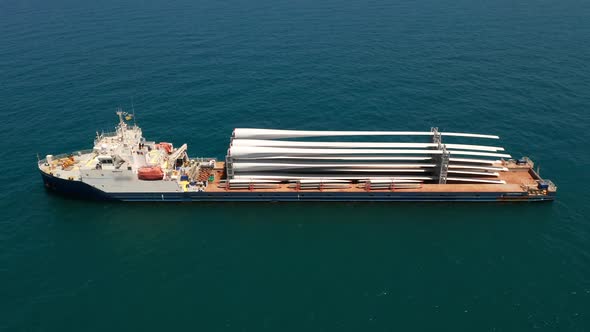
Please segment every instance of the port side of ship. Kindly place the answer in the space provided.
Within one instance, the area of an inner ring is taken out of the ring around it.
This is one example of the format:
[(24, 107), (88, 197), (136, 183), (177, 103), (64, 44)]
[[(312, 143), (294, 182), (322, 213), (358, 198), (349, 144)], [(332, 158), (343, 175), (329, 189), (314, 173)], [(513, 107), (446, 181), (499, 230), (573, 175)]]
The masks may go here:
[(539, 189), (513, 192), (410, 192), (401, 190), (397, 191), (369, 191), (349, 193), (343, 192), (332, 192), (328, 190), (320, 192), (301, 191), (297, 192), (266, 192), (244, 191), (196, 192), (176, 192), (170, 191), (132, 192), (128, 191), (114, 192), (106, 192), (87, 183), (77, 180), (60, 178), (41, 171), (41, 175), (45, 186), (49, 191), (77, 199), (147, 202), (241, 202), (292, 202), (303, 201), (332, 202), (425, 202), (430, 201), (484, 202), (513, 201), (518, 202), (527, 201), (532, 202), (551, 201), (555, 199), (555, 192), (545, 192)]
[[(128, 123), (133, 120), (131, 115), (118, 110), (119, 122), (114, 132), (97, 134), (93, 149), (60, 155), (49, 155), (37, 162), (46, 190), (74, 198), (115, 201), (174, 202), (294, 202), (302, 201), (335, 202), (455, 201), (468, 202), (532, 202), (551, 201), (555, 199), (557, 188), (551, 181), (542, 178), (534, 168), (534, 163), (528, 158), (513, 159), (500, 148), (486, 146), (440, 143), (443, 136), (494, 138), (490, 135), (439, 133), (435, 127), (429, 132), (320, 132), (255, 129), (236, 129), (233, 133), (225, 160), (220, 162), (215, 158), (188, 158), (186, 144), (174, 149), (171, 143), (146, 141), (139, 126)], [(309, 137), (336, 136), (364, 136), (422, 135), (430, 138), (428, 143), (390, 143), (326, 142), (291, 140)]]

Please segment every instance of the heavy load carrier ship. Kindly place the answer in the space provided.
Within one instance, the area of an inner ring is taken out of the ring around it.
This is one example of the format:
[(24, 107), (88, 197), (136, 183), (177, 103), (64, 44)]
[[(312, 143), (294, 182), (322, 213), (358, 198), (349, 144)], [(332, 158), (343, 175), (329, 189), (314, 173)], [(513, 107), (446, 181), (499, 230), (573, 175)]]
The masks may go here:
[[(138, 125), (126, 123), (132, 120), (132, 115), (118, 109), (119, 122), (114, 133), (97, 133), (93, 149), (60, 155), (49, 155), (37, 162), (46, 189), (77, 198), (125, 201), (388, 201), (464, 201), (483, 202), (513, 201), (526, 202), (555, 200), (557, 188), (550, 180), (542, 179), (529, 158), (514, 159), (500, 146), (447, 143), (446, 140), (498, 140), (499, 136), (463, 133), (439, 132), (437, 128), (426, 131), (315, 131), (238, 128), (233, 131), (225, 160), (220, 161), (215, 158), (189, 158), (186, 143), (176, 149), (171, 143), (146, 141)], [(422, 138), (424, 142), (407, 142), (409, 138)]]

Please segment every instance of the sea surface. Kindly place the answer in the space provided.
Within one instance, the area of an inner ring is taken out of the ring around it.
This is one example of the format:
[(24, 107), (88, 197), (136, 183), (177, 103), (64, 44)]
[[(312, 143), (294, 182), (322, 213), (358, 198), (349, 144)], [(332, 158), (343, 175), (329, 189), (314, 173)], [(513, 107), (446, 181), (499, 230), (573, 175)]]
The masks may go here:
[[(0, 331), (552, 331), (589, 331), (590, 325), (590, 2), (585, 0), (113, 0), (0, 0), (0, 189)], [(429, 130), (433, 125), (447, 131), (497, 134), (513, 156), (529, 155), (559, 188), (559, 200), (545, 204), (420, 203), (208, 204), (149, 204), (92, 202), (67, 199), (46, 193), (36, 168), (37, 156), (90, 148), (96, 131), (114, 129), (117, 106), (134, 110), (148, 140), (188, 143), (191, 156), (224, 156), (233, 127), (252, 127), (322, 130)]]

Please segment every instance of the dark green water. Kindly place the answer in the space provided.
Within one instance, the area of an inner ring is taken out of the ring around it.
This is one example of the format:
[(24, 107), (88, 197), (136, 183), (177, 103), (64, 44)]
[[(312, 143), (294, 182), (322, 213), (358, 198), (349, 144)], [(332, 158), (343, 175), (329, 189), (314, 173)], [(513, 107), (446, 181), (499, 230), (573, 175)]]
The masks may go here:
[[(30, 1), (0, 0), (0, 140), (3, 144), (0, 201), (0, 330), (15, 331), (195, 330), (204, 331), (358, 331), (457, 330), (474, 331), (585, 331), (590, 329), (590, 189), (588, 143), (590, 139), (590, 3), (586, 1), (380, 0), (222, 1), (182, 0)], [(223, 156), (233, 127), (386, 130), (428, 130), (432, 125), (447, 130), (499, 134), (506, 149), (515, 156), (528, 155), (541, 166), (541, 173), (559, 185), (559, 200), (551, 204), (127, 204), (74, 201), (46, 194), (36, 170), (36, 156), (91, 147), (94, 131), (113, 128), (115, 106), (128, 106), (133, 96), (138, 120), (148, 139), (188, 143), (193, 156)]]

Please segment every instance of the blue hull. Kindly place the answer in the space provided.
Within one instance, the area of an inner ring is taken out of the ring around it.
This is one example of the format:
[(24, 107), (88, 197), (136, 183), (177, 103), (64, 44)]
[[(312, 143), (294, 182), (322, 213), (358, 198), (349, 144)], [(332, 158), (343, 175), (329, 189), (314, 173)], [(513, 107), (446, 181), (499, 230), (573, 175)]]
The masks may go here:
[(394, 192), (364, 192), (360, 193), (324, 192), (195, 192), (169, 193), (106, 193), (80, 181), (60, 179), (48, 174), (41, 172), (42, 177), (46, 188), (51, 191), (71, 197), (82, 199), (124, 201), (197, 202), (259, 202), (266, 201), (270, 202), (317, 201), (331, 201), (350, 202), (354, 201), (377, 202), (398, 202), (402, 201), (413, 202), (435, 201), (442, 202), (456, 201), (465, 202), (531, 201), (551, 201), (555, 200), (555, 195), (530, 196), (525, 193), (480, 192)]

